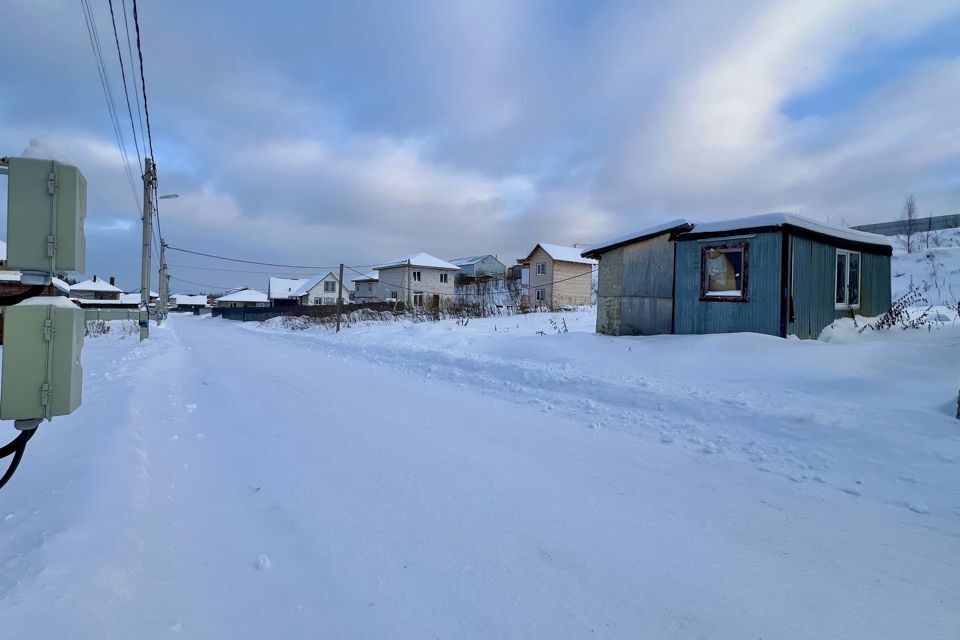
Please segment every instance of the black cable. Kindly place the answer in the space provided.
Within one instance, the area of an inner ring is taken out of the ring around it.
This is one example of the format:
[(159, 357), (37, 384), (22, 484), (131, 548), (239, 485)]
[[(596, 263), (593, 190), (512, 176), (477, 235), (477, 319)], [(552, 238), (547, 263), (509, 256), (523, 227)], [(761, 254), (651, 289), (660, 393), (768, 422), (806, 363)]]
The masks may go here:
[(144, 103), (143, 104), (145, 115), (150, 154), (151, 158), (155, 158), (152, 141), (152, 132), (145, 83), (142, 49), (137, 7), (137, 0), (133, 0), (133, 15), (136, 37), (137, 48), (139, 59), (140, 73), (140, 77)]
[(117, 53), (120, 65), (126, 103), (132, 132), (133, 132), (134, 141), (138, 159), (138, 166), (143, 166), (139, 143), (137, 137), (137, 133), (132, 113), (132, 109), (129, 97), (129, 91), (125, 73), (125, 67), (121, 51), (119, 39), (112, 0), (108, 0)]
[[(128, 18), (128, 12), (126, 6), (126, 0), (121, 0), (128, 53), (134, 88), (133, 92), (137, 108), (140, 133), (140, 140), (145, 143), (146, 135), (145, 137), (142, 109), (140, 103), (139, 92), (136, 91), (136, 87), (139, 81), (134, 63)], [(143, 151), (146, 152), (146, 147)]]
[[(340, 265), (332, 266), (294, 265), (286, 264), (272, 263), (234, 258), (170, 246), (166, 246), (168, 250), (175, 251), (217, 259), (234, 262), (264, 266), (283, 268), (313, 270), (331, 270), (338, 269)], [(372, 267), (377, 265), (356, 265), (359, 267)]]
[(2, 489), (12, 477), (16, 471), (24, 454), (27, 443), (33, 436), (37, 428), (21, 431), (19, 435), (12, 441), (0, 449), (0, 459), (4, 458), (12, 454), (13, 458), (7, 470), (0, 479), (0, 489)]

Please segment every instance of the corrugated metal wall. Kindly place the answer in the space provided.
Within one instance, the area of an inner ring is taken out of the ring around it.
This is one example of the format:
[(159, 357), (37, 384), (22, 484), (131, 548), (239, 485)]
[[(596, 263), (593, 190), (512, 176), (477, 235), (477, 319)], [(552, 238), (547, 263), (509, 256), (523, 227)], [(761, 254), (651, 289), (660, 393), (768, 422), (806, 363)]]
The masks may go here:
[[(794, 313), (794, 321), (789, 324), (789, 333), (802, 338), (816, 339), (824, 329), (836, 319), (850, 316), (850, 310), (835, 310), (836, 262), (836, 247), (805, 238), (792, 236), (793, 269), (792, 278), (792, 293)], [(861, 307), (856, 313), (863, 316), (876, 316), (889, 309), (891, 302), (890, 257), (861, 252)]]
[[(676, 243), (677, 257), (675, 299), (675, 329), (677, 334), (694, 334), (740, 332), (755, 332), (780, 336), (781, 231), (699, 240), (681, 240)], [(701, 247), (738, 243), (742, 241), (749, 242), (748, 302), (700, 301)]]
[(660, 236), (618, 248), (601, 255), (599, 267), (599, 278), (597, 332), (612, 335), (650, 335), (670, 333), (673, 313), (672, 300), (673, 276), (673, 243), (665, 233)]

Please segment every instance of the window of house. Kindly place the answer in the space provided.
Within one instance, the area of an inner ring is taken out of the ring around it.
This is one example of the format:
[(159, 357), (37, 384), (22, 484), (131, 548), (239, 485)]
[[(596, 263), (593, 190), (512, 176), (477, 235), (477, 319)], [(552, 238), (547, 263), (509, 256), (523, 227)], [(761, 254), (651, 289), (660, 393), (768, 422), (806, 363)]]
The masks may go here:
[(440, 283), (448, 283), (448, 278), (449, 274), (447, 273), (442, 273), (439, 275), (440, 281)]
[(323, 304), (327, 305), (331, 305), (336, 304), (336, 299), (331, 297), (324, 297), (323, 300)]
[(746, 302), (748, 299), (749, 243), (707, 246), (701, 247), (701, 300), (710, 301), (725, 301)]
[(539, 275), (545, 275), (546, 271), (546, 262), (536, 263), (536, 274)]
[(421, 280), (421, 272), (419, 271), (413, 271), (412, 274), (413, 281), (420, 282)]
[(541, 288), (540, 289), (536, 289), (535, 293), (535, 297), (536, 301), (541, 301), (545, 300), (545, 289)]
[(414, 306), (423, 306), (423, 292), (415, 291), (413, 295), (413, 302)]
[(321, 304), (321, 299), (318, 297), (314, 297), (313, 302), (314, 305), (318, 305)]
[(861, 263), (861, 252), (837, 250), (836, 261), (835, 309), (858, 309), (860, 305)]
[(396, 290), (392, 291), (391, 292), (390, 297), (395, 300), (399, 300), (399, 296), (398, 291), (394, 291)]
[(324, 292), (327, 293), (336, 292), (337, 283), (336, 281), (324, 281)]

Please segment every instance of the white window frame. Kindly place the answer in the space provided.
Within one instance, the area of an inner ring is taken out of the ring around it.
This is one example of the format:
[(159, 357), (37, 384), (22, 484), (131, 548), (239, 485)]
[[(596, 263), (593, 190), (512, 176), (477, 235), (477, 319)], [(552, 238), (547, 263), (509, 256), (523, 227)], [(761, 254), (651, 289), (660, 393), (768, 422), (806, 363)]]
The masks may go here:
[(314, 305), (320, 305), (321, 303), (322, 302), (320, 297), (314, 297), (313, 302)]
[[(857, 310), (861, 308), (862, 294), (862, 271), (863, 265), (862, 252), (840, 249), (836, 249), (835, 267), (833, 275), (834, 285), (834, 296), (835, 310)], [(853, 305), (849, 304), (850, 278), (850, 255), (856, 255), (858, 263), (857, 276), (858, 281), (857, 285), (858, 297), (858, 302)], [(836, 268), (841, 255), (846, 255), (845, 277), (846, 281), (843, 296), (843, 302), (837, 302), (837, 287)]]
[(422, 280), (421, 271), (413, 271), (412, 274), (412, 280), (416, 282), (421, 282)]
[(337, 285), (336, 281), (324, 281), (324, 293), (336, 293), (336, 285)]
[(448, 283), (448, 278), (449, 274), (447, 273), (440, 273), (439, 275), (440, 283)]
[(415, 291), (413, 294), (413, 305), (417, 307), (423, 307), (423, 299), (424, 293), (421, 291)]
[(539, 302), (545, 301), (545, 288), (537, 288), (535, 291), (535, 300)]
[(541, 262), (536, 264), (536, 275), (546, 275), (546, 262)]

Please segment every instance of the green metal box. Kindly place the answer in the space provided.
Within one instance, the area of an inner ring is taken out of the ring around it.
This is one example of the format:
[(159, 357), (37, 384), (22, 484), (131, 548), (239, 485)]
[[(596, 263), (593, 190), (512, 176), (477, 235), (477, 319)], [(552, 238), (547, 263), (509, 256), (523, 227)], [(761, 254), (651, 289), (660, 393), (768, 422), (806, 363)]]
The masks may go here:
[(65, 297), (34, 297), (4, 310), (4, 343), (2, 351), (2, 395), (0, 399), (0, 420), (25, 420), (71, 414), (81, 403), (82, 381), (81, 355), (84, 333), (84, 311)]
[(54, 274), (85, 272), (85, 247), (84, 224), (86, 212), (86, 180), (77, 167), (49, 160), (14, 157), (9, 159), (7, 226), (8, 251), (7, 262), (10, 268)]

